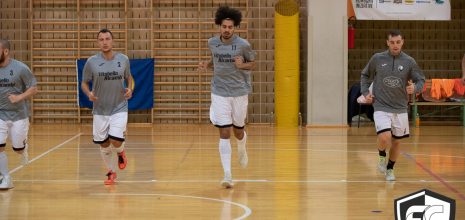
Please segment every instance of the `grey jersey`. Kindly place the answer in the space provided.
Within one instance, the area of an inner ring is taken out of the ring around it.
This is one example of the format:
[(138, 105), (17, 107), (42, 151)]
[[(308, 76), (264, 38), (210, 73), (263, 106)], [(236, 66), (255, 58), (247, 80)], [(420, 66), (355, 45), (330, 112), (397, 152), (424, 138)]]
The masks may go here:
[(23, 63), (14, 59), (10, 59), (10, 61), (8, 65), (4, 67), (0, 67), (0, 93), (2, 94), (0, 100), (0, 119), (7, 121), (7, 120), (14, 121), (21, 120), (27, 118), (29, 115), (27, 100), (23, 100), (19, 102), (15, 103), (11, 103), (8, 97), (9, 94), (14, 94), (18, 95), (24, 93), (28, 89), (37, 85), (36, 79), (33, 75), (29, 68)]
[(109, 116), (121, 112), (128, 112), (128, 103), (124, 96), (124, 81), (131, 77), (129, 61), (128, 57), (120, 53), (115, 53), (112, 60), (105, 60), (102, 54), (98, 53), (88, 59), (83, 69), (83, 81), (87, 82), (92, 81), (92, 91), (98, 99), (93, 104), (93, 115), (104, 115)]
[(367, 65), (362, 71), (361, 78), (361, 91), (363, 95), (367, 95), (370, 84), (370, 76), (373, 77), (373, 93), (374, 99), (373, 106), (375, 111), (383, 111), (393, 113), (406, 113), (408, 106), (408, 96), (406, 89), (409, 80), (412, 80), (415, 84), (415, 92), (420, 92), (422, 89), (425, 82), (425, 78), (422, 72), (413, 58), (403, 52), (402, 52), (397, 56), (391, 56), (388, 50), (383, 52), (374, 54)]
[(212, 59), (214, 66), (214, 72), (211, 84), (212, 93), (224, 97), (236, 97), (246, 95), (251, 92), (251, 70), (245, 70), (237, 69), (234, 62), (234, 56), (241, 56), (244, 58), (244, 62), (250, 62), (255, 60), (256, 54), (251, 48), (249, 43), (245, 39), (233, 34), (231, 43), (226, 44), (222, 42), (219, 36), (212, 37), (208, 41), (208, 46), (212, 53)]

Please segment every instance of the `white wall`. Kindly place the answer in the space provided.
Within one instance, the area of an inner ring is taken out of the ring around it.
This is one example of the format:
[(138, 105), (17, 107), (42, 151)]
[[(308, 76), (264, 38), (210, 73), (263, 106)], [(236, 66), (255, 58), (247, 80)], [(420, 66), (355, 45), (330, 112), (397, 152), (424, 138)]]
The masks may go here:
[(308, 78), (307, 85), (308, 89), (307, 94), (307, 126), (347, 126), (347, 92), (348, 88), (347, 59), (348, 54), (347, 45), (347, 1), (339, 0), (307, 0), (308, 14)]

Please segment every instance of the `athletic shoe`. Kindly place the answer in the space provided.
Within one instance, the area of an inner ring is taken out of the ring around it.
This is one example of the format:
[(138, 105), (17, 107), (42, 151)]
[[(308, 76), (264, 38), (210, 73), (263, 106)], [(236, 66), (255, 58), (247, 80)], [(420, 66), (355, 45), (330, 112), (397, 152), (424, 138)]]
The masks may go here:
[(121, 168), (121, 170), (125, 169), (125, 168), (127, 164), (127, 159), (125, 155), (125, 151), (123, 150), (122, 152), (118, 153), (117, 152), (118, 160), (118, 164), (120, 170)]
[(107, 185), (114, 185), (115, 183), (115, 181), (117, 177), (116, 172), (109, 171), (106, 175), (108, 178), (108, 179), (104, 181), (104, 184)]
[(377, 167), (379, 172), (385, 174), (386, 172), (386, 157), (382, 156), (379, 156), (378, 160), (378, 164)]
[(0, 184), (0, 189), (2, 189), (2, 190), (14, 188), (14, 186), (12, 182), (12, 178), (9, 176), (3, 176), (2, 182)]
[(221, 186), (222, 186), (227, 189), (232, 188), (233, 186), (233, 184), (231, 176), (225, 175), (224, 179), (221, 182)]
[(385, 177), (387, 181), (395, 181), (396, 178), (394, 174), (394, 170), (392, 169), (388, 169), (386, 172)]

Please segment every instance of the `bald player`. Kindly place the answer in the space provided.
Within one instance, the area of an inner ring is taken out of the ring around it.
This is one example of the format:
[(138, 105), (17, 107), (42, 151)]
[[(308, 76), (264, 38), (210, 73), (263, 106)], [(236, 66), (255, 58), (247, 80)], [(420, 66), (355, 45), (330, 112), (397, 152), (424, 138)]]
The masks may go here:
[(7, 137), (9, 137), (14, 151), (21, 155), (21, 163), (25, 166), (28, 162), (28, 148), (27, 139), (29, 127), (29, 115), (27, 99), (37, 93), (37, 82), (30, 69), (23, 63), (10, 57), (10, 44), (8, 40), (0, 39), (0, 89), (1, 93), (0, 102), (0, 173), (3, 177), (0, 185), (0, 189), (9, 189), (14, 187), (12, 180), (9, 174), (8, 165), (8, 158), (4, 151)]

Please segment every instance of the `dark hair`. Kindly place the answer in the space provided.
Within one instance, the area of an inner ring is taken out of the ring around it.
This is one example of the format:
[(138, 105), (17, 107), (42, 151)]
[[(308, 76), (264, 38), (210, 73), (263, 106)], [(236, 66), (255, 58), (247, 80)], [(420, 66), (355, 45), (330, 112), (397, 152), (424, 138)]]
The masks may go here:
[(10, 50), (10, 46), (11, 48), (10, 43), (8, 40), (4, 39), (0, 39), (0, 45), (4, 48)]
[(110, 34), (113, 39), (113, 34), (112, 33), (109, 29), (105, 28), (103, 28), (98, 32), (97, 36), (97, 40), (100, 33), (110, 33)]
[(240, 11), (236, 9), (230, 8), (227, 6), (220, 6), (217, 10), (215, 16), (215, 24), (217, 25), (221, 25), (224, 19), (225, 20), (231, 20), (234, 22), (234, 26), (239, 26), (242, 19), (242, 15)]
[(395, 29), (393, 29), (389, 31), (387, 36), (388, 40), (390, 36), (392, 37), (401, 36), (402, 39), (403, 37), (400, 31), (401, 30)]

